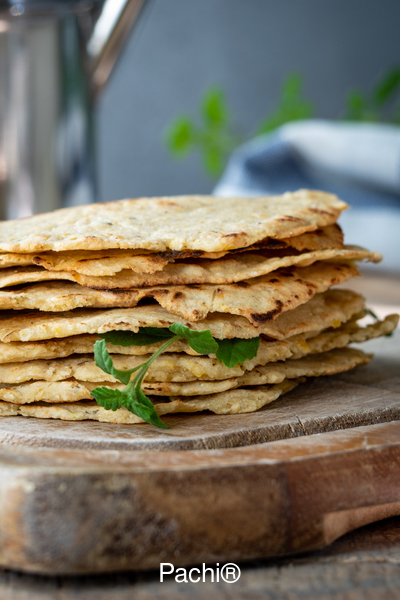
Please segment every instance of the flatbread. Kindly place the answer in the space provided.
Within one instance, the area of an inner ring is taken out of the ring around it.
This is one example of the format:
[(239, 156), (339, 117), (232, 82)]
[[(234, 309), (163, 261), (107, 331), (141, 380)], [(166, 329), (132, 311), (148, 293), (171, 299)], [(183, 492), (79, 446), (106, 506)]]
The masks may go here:
[[(73, 336), (68, 338), (31, 342), (18, 342), (0, 343), (0, 364), (18, 363), (43, 359), (48, 360), (67, 357), (73, 354), (93, 354), (93, 347), (96, 341), (101, 338), (89, 334)], [(142, 346), (131, 346), (125, 347), (106, 344), (107, 349), (110, 354), (140, 356), (143, 361), (146, 354), (152, 354), (158, 350), (163, 343), (159, 343)], [(265, 353), (268, 347), (268, 361), (279, 360), (289, 357), (288, 345), (284, 342), (262, 342)], [(199, 356), (184, 340), (180, 340), (168, 347), (165, 352), (170, 353), (182, 352), (190, 356)]]
[(141, 294), (136, 290), (96, 290), (81, 286), (75, 283), (52, 281), (25, 286), (10, 290), (0, 290), (0, 310), (36, 310), (54, 312), (63, 312), (79, 308), (126, 308), (135, 307)]
[[(270, 363), (264, 366), (259, 366), (239, 377), (220, 381), (199, 381), (184, 383), (143, 383), (142, 388), (146, 394), (165, 396), (190, 396), (214, 394), (230, 389), (281, 383), (286, 379), (292, 379), (304, 377), (316, 377), (326, 375), (332, 375), (350, 370), (360, 365), (367, 364), (374, 356), (352, 348), (342, 348), (293, 360), (291, 359), (276, 363)], [(98, 385), (86, 384), (91, 390)], [(122, 384), (116, 385), (112, 383), (113, 387), (123, 388)]]
[(352, 348), (342, 348), (331, 350), (327, 352), (315, 354), (296, 359), (289, 359), (285, 361), (259, 366), (239, 377), (237, 381), (239, 387), (253, 385), (259, 385), (280, 383), (286, 379), (290, 379), (302, 377), (315, 377), (334, 374), (347, 371), (352, 369), (359, 365), (366, 364), (370, 361), (373, 356), (372, 354), (365, 354), (363, 351)]
[(216, 259), (232, 253), (242, 252), (246, 250), (256, 250), (260, 248), (267, 250), (282, 250), (290, 248), (300, 251), (306, 250), (310, 251), (337, 248), (343, 248), (343, 234), (337, 223), (295, 237), (277, 240), (267, 239), (248, 248), (216, 253), (196, 252), (189, 251), (181, 252), (167, 252), (155, 254), (145, 254), (140, 250), (124, 250), (114, 249), (99, 251), (86, 251), (50, 252), (39, 254), (31, 254), (9, 253), (0, 254), (0, 268), (33, 265), (38, 265), (50, 270), (76, 272), (84, 275), (99, 276), (111, 276), (125, 269), (130, 269), (136, 273), (152, 273), (163, 269), (165, 265), (177, 259), (200, 258)]
[(73, 379), (69, 381), (55, 382), (50, 382), (36, 381), (25, 384), (0, 388), (0, 399), (9, 402), (19, 404), (28, 404), (41, 401), (59, 403), (57, 402), (69, 403), (84, 399), (92, 399), (90, 392), (85, 385)]
[[(54, 382), (42, 381), (35, 381), (22, 384), (10, 384), (0, 387), (0, 400), (16, 404), (29, 404), (37, 402), (56, 403), (71, 403), (87, 399), (92, 399), (90, 391), (99, 386), (106, 386), (112, 389), (123, 389), (124, 385), (119, 383), (111, 383), (106, 381), (92, 382), (81, 382), (71, 377), (70, 380)], [(188, 396), (217, 394), (238, 387), (238, 378), (213, 381), (200, 381), (184, 383), (169, 383), (159, 384), (144, 383), (141, 388), (145, 393), (157, 396), (177, 395)]]
[[(129, 269), (125, 269), (111, 277), (94, 277), (66, 271), (49, 271), (36, 267), (21, 267), (0, 271), (0, 288), (27, 283), (57, 280), (73, 281), (88, 288), (111, 291), (165, 285), (218, 284), (228, 284), (257, 278), (266, 275), (279, 269), (293, 266), (304, 267), (319, 261), (333, 260), (338, 261), (356, 261), (367, 260), (378, 263), (382, 258), (381, 254), (355, 246), (347, 246), (342, 249), (330, 249), (285, 256), (270, 256), (263, 254), (244, 253), (218, 260), (200, 260), (196, 262), (169, 264), (162, 271), (146, 274), (138, 274)], [(30, 287), (23, 290), (0, 292), (0, 308), (8, 309), (31, 308), (40, 308), (32, 305), (33, 301), (29, 292)], [(93, 294), (93, 306), (116, 306), (114, 296), (110, 300), (111, 304), (107, 304), (97, 295)], [(133, 303), (129, 306), (135, 306), (134, 292), (131, 291)], [(26, 302), (31, 306), (24, 306), (24, 297)], [(79, 304), (79, 306), (88, 306), (91, 304)], [(121, 297), (126, 303), (126, 296)]]
[(123, 269), (130, 269), (136, 273), (153, 273), (162, 269), (172, 260), (159, 254), (136, 254), (136, 251), (125, 252), (111, 250), (99, 252), (80, 252), (60, 253), (52, 252), (41, 254), (20, 254), (16, 253), (0, 254), (0, 268), (15, 267), (29, 265), (38, 265), (50, 270), (75, 271), (94, 276), (110, 276)]
[[(244, 253), (230, 258), (167, 265), (164, 270), (146, 275), (134, 273), (130, 270), (123, 270), (112, 277), (96, 277), (63, 271), (48, 271), (35, 267), (22, 267), (0, 271), (0, 288), (34, 282), (60, 280), (74, 281), (87, 288), (109, 292), (162, 285), (227, 284), (255, 279), (280, 269), (293, 266), (304, 267), (319, 261), (355, 261), (367, 260), (378, 263), (382, 258), (381, 254), (355, 246), (347, 246), (342, 249), (333, 249), (310, 252), (294, 255), (269, 257), (262, 254)], [(7, 309), (34, 308), (29, 287), (22, 290), (8, 290), (0, 292), (0, 307)], [(108, 304), (105, 296), (92, 294), (93, 304), (79, 304), (79, 306), (116, 306), (116, 296), (111, 296)], [(131, 306), (135, 305), (135, 292), (131, 291)], [(121, 295), (123, 306), (127, 306), (127, 296)], [(90, 293), (86, 292), (86, 302), (90, 302)]]
[[(279, 342), (266, 342), (260, 339), (260, 346), (256, 357), (232, 368), (227, 367), (213, 356), (191, 356), (184, 353), (164, 353), (153, 362), (148, 370), (144, 382), (159, 383), (169, 382), (178, 383), (198, 380), (211, 381), (239, 377), (260, 366), (291, 358), (297, 359), (310, 354), (317, 354), (338, 348), (342, 348), (353, 342), (361, 342), (391, 333), (398, 324), (399, 315), (390, 315), (383, 321), (379, 321), (364, 328), (353, 323), (349, 326), (345, 324), (336, 330), (321, 333), (310, 339), (304, 334)], [(76, 357), (52, 360), (33, 360), (23, 363), (13, 363), (0, 366), (0, 384), (18, 384), (33, 380), (54, 381), (61, 381), (71, 378), (81, 381), (98, 382), (117, 382), (115, 378), (107, 374), (95, 365), (93, 353)], [(116, 369), (123, 370), (130, 370), (146, 361), (151, 355), (138, 356), (114, 355), (113, 362)]]
[[(93, 353), (93, 346), (99, 338), (95, 335), (83, 334), (64, 338), (31, 342), (18, 342), (0, 343), (0, 364), (31, 361), (41, 359), (51, 359), (67, 357), (73, 354), (88, 354)], [(314, 315), (322, 329), (339, 324), (363, 311), (364, 299), (360, 296), (351, 292), (334, 290), (326, 293), (335, 298), (336, 294), (340, 294), (335, 304), (332, 308), (332, 312), (322, 311), (324, 305), (322, 295), (317, 295), (308, 303), (294, 310), (298, 315), (302, 315), (301, 324), (308, 337), (319, 333), (314, 330), (315, 326)], [(161, 346), (162, 342), (142, 346), (130, 346), (126, 347), (114, 345), (107, 342), (106, 346), (109, 353), (114, 354), (142, 356), (156, 352)], [(289, 357), (287, 344), (283, 342), (268, 342), (261, 340), (264, 351), (268, 348), (268, 358), (267, 362), (281, 360)], [(166, 352), (183, 352), (189, 355), (197, 356), (198, 354), (189, 346), (185, 340), (180, 340), (168, 347)], [(318, 316), (316, 316), (316, 308), (317, 304), (320, 309)], [(283, 317), (283, 315), (274, 322), (279, 323)], [(306, 309), (310, 313), (308, 318), (305, 313)], [(215, 357), (211, 353), (209, 357)]]
[(262, 247), (270, 250), (287, 247), (296, 249), (301, 252), (306, 251), (312, 251), (339, 248), (343, 248), (343, 242), (344, 238), (343, 233), (339, 225), (336, 223), (297, 236), (284, 239), (274, 240), (271, 239), (268, 244)]
[[(196, 412), (206, 410), (219, 414), (235, 414), (255, 411), (277, 399), (281, 395), (290, 391), (296, 387), (297, 381), (286, 381), (281, 384), (272, 386), (266, 386), (252, 390), (234, 390), (223, 396), (216, 394), (208, 399), (194, 400), (195, 401), (177, 399), (169, 402), (155, 402), (155, 408), (159, 415)], [(125, 424), (133, 424), (144, 423), (141, 419), (124, 408), (113, 411), (109, 411), (99, 406), (94, 402), (83, 402), (56, 404), (37, 403), (30, 405), (19, 405), (6, 402), (0, 402), (0, 416), (22, 416), (49, 419), (53, 418), (70, 421), (89, 420), (112, 423)]]
[[(75, 357), (46, 361), (42, 360), (31, 361), (24, 363), (13, 363), (5, 365), (0, 365), (0, 383), (22, 383), (32, 380), (55, 381), (61, 381), (71, 378), (81, 381), (98, 382), (117, 382), (115, 378), (107, 374), (96, 366), (92, 354)], [(146, 374), (145, 381), (158, 382), (182, 382), (199, 380), (220, 380), (243, 375), (246, 369), (238, 365), (230, 369), (215, 358), (172, 353), (166, 353), (157, 358), (150, 366)], [(132, 369), (141, 364), (151, 356), (138, 356), (114, 355), (113, 360), (114, 366), (120, 370)], [(260, 361), (264, 358), (260, 352)]]
[(0, 269), (12, 267), (33, 265), (35, 264), (34, 260), (35, 256), (34, 254), (29, 254), (7, 253), (0, 253)]
[[(209, 329), (214, 338), (221, 339), (242, 338), (246, 339), (263, 334), (273, 339), (282, 340), (307, 331), (319, 331), (331, 326), (337, 327), (362, 309), (364, 302), (362, 296), (347, 290), (329, 290), (324, 293), (316, 295), (306, 303), (277, 317), (274, 321), (262, 323), (257, 328), (244, 318), (233, 315), (212, 314), (199, 323), (191, 323), (174, 315), (157, 305), (139, 306), (132, 309), (118, 309), (98, 311), (78, 310), (66, 313), (33, 313), (20, 315), (16, 317), (10, 313), (0, 318), (0, 341), (5, 343), (1, 348), (1, 360), (7, 360), (17, 352), (20, 358), (32, 356), (29, 352), (39, 352), (37, 345), (21, 346), (14, 345), (8, 356), (5, 345), (11, 342), (30, 342), (38, 340), (51, 340), (50, 352), (55, 352), (54, 338), (68, 338), (85, 334), (96, 334), (116, 330), (121, 330), (137, 332), (140, 327), (167, 327), (176, 322), (182, 323), (198, 331)], [(67, 339), (63, 352), (69, 352), (73, 347)], [(126, 349), (114, 348), (117, 353), (134, 353)], [(146, 346), (146, 353), (151, 350)]]
[(378, 321), (365, 327), (361, 327), (355, 322), (346, 323), (336, 330), (325, 331), (310, 339), (304, 340), (299, 335), (301, 343), (297, 349), (295, 345), (296, 337), (292, 338), (290, 347), (291, 353), (291, 358), (295, 359), (310, 353), (312, 354), (325, 352), (335, 348), (341, 348), (346, 346), (351, 343), (361, 343), (371, 339), (383, 336), (388, 335), (394, 331), (398, 325), (399, 319), (399, 315), (393, 314), (388, 316), (382, 321)]
[[(127, 291), (121, 297), (120, 303), (134, 307), (143, 299), (153, 299), (171, 313), (192, 322), (196, 322), (206, 318), (208, 314), (217, 312), (240, 315), (244, 317), (256, 326), (267, 321), (274, 320), (278, 315), (307, 301), (316, 293), (321, 293), (331, 286), (342, 282), (358, 274), (357, 268), (351, 264), (334, 262), (328, 263), (318, 262), (308, 267), (281, 269), (269, 275), (233, 284), (184, 286), (159, 286), (148, 288), (138, 288)], [(49, 293), (40, 288), (38, 300), (34, 301), (34, 292), (29, 290), (18, 290), (16, 294), (7, 296), (9, 300), (13, 299), (14, 304), (22, 308), (31, 305), (42, 310), (65, 311), (85, 305), (97, 307), (118, 301), (118, 293), (101, 294), (78, 286), (67, 291), (65, 287), (59, 298), (52, 293), (53, 287)]]
[(94, 276), (111, 276), (124, 269), (139, 274), (151, 274), (162, 270), (170, 261), (169, 259), (156, 254), (140, 255), (134, 255), (125, 253), (114, 256), (93, 257), (93, 253), (86, 252), (73, 257), (60, 257), (56, 252), (51, 255), (34, 256), (34, 264), (41, 266), (52, 271), (73, 272)]
[[(304, 377), (330, 375), (349, 370), (356, 366), (368, 363), (372, 357), (359, 350), (344, 348), (305, 357), (294, 360), (289, 360), (256, 367), (251, 371), (245, 373), (239, 377), (232, 377), (228, 379), (209, 381), (199, 380), (179, 383), (171, 382), (158, 382), (154, 383), (143, 381), (142, 390), (147, 394), (159, 396), (191, 396), (217, 394), (237, 387), (255, 386), (280, 383), (287, 379), (294, 379)], [(51, 402), (59, 402), (61, 397), (63, 402), (71, 402), (89, 398), (88, 394), (93, 388), (105, 385), (112, 389), (124, 389), (124, 384), (112, 382), (106, 380), (91, 382), (71, 378), (65, 381), (37, 381), (21, 384), (10, 384), (6, 387), (0, 387), (0, 400), (6, 401), (18, 404), (27, 404), (40, 401)]]
[(201, 250), (209, 252), (218, 252), (249, 246), (268, 237), (278, 239), (296, 236), (336, 222), (341, 211), (347, 208), (346, 204), (333, 195), (324, 192), (301, 190), (297, 192), (275, 196), (252, 198), (218, 198), (210, 196), (188, 196), (140, 199), (82, 206), (59, 210), (25, 219), (0, 222), (0, 251), (26, 253), (49, 251), (84, 250), (98, 250), (114, 248), (145, 249), (155, 252), (171, 250)]
[[(293, 360), (289, 359), (278, 363), (269, 363), (263, 366), (258, 366), (241, 376), (219, 381), (205, 381), (201, 380), (189, 382), (178, 383), (170, 382), (158, 383), (144, 382), (142, 386), (143, 391), (147, 394), (165, 396), (190, 396), (214, 394), (241, 387), (280, 383), (287, 379), (316, 376), (331, 375), (350, 370), (359, 365), (367, 364), (372, 358), (372, 354), (367, 355), (362, 351), (350, 348), (342, 348)], [(99, 384), (84, 383), (91, 390)], [(112, 384), (112, 387), (123, 388), (123, 384)]]
[(230, 284), (260, 277), (283, 268), (294, 266), (303, 267), (308, 266), (318, 261), (334, 260), (339, 261), (358, 261), (367, 260), (375, 263), (382, 261), (382, 255), (356, 246), (347, 246), (342, 249), (331, 249), (306, 252), (297, 255), (289, 254), (285, 256), (271, 256), (264, 254), (243, 253), (218, 260), (199, 260), (195, 262), (180, 263), (167, 265), (162, 271), (150, 274), (137, 274), (124, 270), (112, 277), (94, 277), (77, 274), (67, 274), (67, 280), (72, 276), (74, 280), (82, 285), (95, 289), (128, 289), (134, 287), (146, 287), (162, 285), (213, 284)]

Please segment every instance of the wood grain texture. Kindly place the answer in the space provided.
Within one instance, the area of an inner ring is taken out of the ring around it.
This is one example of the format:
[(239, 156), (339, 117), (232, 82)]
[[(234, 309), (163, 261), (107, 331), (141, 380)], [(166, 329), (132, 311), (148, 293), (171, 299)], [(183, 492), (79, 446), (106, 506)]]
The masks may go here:
[(238, 582), (234, 584), (211, 582), (209, 577), (205, 583), (177, 583), (170, 576), (161, 584), (159, 580), (159, 571), (139, 572), (93, 576), (57, 577), (37, 576), (0, 570), (0, 599), (5, 600), (111, 600), (215, 600), (322, 600), (397, 600), (400, 589), (400, 516), (361, 528), (348, 534), (324, 550), (286, 558), (240, 563), (241, 576)]
[[(318, 548), (327, 544), (350, 528), (400, 512), (400, 421), (322, 434), (239, 448), (210, 451), (164, 452), (88, 451), (42, 448), (34, 449), (2, 445), (0, 456), (0, 565), (12, 568), (45, 573), (83, 573), (150, 568), (157, 568), (161, 561), (181, 565), (206, 562), (248, 559), (260, 556), (273, 556)], [(336, 527), (331, 526), (332, 514), (336, 514)]]

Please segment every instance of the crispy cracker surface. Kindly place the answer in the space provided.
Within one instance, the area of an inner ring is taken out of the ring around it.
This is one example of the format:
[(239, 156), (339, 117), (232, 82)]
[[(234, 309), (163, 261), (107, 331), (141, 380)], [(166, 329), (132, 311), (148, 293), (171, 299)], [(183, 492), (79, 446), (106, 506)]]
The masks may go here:
[(337, 223), (295, 237), (276, 240), (268, 238), (247, 248), (238, 249), (216, 253), (211, 253), (195, 251), (176, 252), (172, 251), (154, 254), (143, 254), (150, 251), (112, 249), (100, 251), (69, 251), (38, 253), (34, 254), (6, 253), (0, 254), (0, 269), (19, 266), (38, 265), (52, 271), (62, 271), (73, 272), (93, 276), (111, 276), (125, 269), (130, 269), (136, 273), (152, 273), (162, 270), (166, 264), (177, 259), (190, 259), (202, 257), (206, 259), (217, 259), (229, 254), (251, 250), (255, 251), (260, 249), (277, 251), (291, 248), (300, 252), (339, 248), (343, 248), (343, 234)]
[[(242, 316), (256, 326), (275, 319), (278, 315), (307, 301), (317, 293), (321, 293), (333, 285), (340, 283), (359, 273), (353, 264), (321, 261), (306, 267), (291, 267), (279, 270), (271, 274), (232, 284), (210, 285), (212, 284), (196, 285), (157, 286), (148, 288), (137, 288), (121, 293), (120, 303), (134, 307), (143, 299), (153, 299), (172, 314), (177, 315), (191, 322), (196, 322), (206, 318), (209, 313), (225, 313)], [(41, 304), (41, 309), (64, 311), (82, 306), (89, 306), (98, 307), (108, 303), (118, 302), (119, 291), (91, 294), (89, 289), (79, 286), (68, 288), (64, 285), (58, 298), (51, 292), (56, 288), (53, 284), (48, 294), (42, 286), (39, 291), (40, 295), (36, 305)], [(12, 297), (21, 308), (34, 301), (34, 289), (17, 290)], [(3, 293), (3, 302), (7, 301)], [(10, 293), (7, 298), (11, 299)]]
[[(191, 323), (173, 315), (156, 305), (136, 307), (132, 309), (118, 309), (99, 311), (79, 310), (66, 313), (31, 313), (16, 317), (8, 312), (0, 320), (0, 340), (6, 343), (1, 346), (3, 360), (9, 361), (15, 354), (24, 360), (29, 357), (30, 347), (35, 353), (40, 351), (37, 346), (14, 345), (9, 353), (5, 346), (10, 342), (29, 342), (43, 340), (49, 340), (52, 345), (58, 340), (54, 338), (69, 338), (62, 347), (64, 352), (71, 352), (74, 336), (85, 334), (99, 334), (115, 330), (121, 330), (137, 332), (140, 327), (159, 327), (164, 328), (176, 322), (182, 323), (197, 331), (209, 329), (214, 338), (221, 339), (242, 338), (246, 339), (263, 334), (274, 339), (282, 340), (295, 335), (309, 331), (319, 331), (331, 326), (338, 326), (363, 308), (364, 302), (362, 296), (348, 290), (328, 290), (324, 293), (318, 294), (305, 303), (290, 311), (283, 313), (273, 321), (262, 324), (256, 327), (243, 318), (234, 315), (212, 314), (199, 323)], [(50, 345), (50, 352), (57, 352), (57, 346)], [(121, 350), (115, 349), (120, 353), (129, 353), (129, 349)], [(85, 353), (89, 351), (86, 344), (84, 348)]]
[[(274, 386), (265, 386), (252, 390), (233, 390), (226, 396), (215, 394), (213, 398), (189, 400), (176, 399), (172, 401), (159, 403), (155, 401), (155, 408), (159, 415), (163, 415), (175, 413), (193, 413), (206, 410), (219, 414), (233, 414), (253, 412), (274, 401), (281, 395), (290, 391), (297, 385), (297, 381), (287, 381)], [(124, 408), (113, 411), (106, 410), (93, 402), (82, 402), (53, 404), (39, 403), (28, 405), (21, 405), (4, 402), (0, 402), (0, 416), (21, 416), (45, 419), (57, 419), (70, 421), (87, 420), (93, 420), (102, 422), (124, 424), (133, 424), (144, 423), (141, 419)]]
[[(317, 354), (344, 347), (353, 342), (361, 342), (389, 334), (397, 327), (399, 315), (390, 315), (382, 320), (362, 328), (353, 322), (347, 323), (335, 330), (323, 331), (311, 338), (304, 334), (279, 342), (266, 342), (262, 340), (256, 357), (232, 368), (227, 368), (213, 356), (207, 357), (172, 353), (160, 356), (150, 367), (145, 378), (145, 383), (185, 382), (200, 380), (217, 380), (239, 378), (258, 367), (267, 365), (272, 368), (276, 362), (291, 358), (294, 365), (293, 359), (299, 359), (311, 354)], [(92, 355), (50, 361), (42, 360), (35, 360), (24, 363), (16, 363), (0, 366), (0, 384), (16, 384), (32, 380), (53, 381), (60, 381), (70, 378), (88, 382), (117, 383), (116, 379), (100, 370), (95, 364)], [(119, 369), (131, 369), (145, 361), (149, 356), (113, 356), (114, 366)], [(290, 377), (286, 371), (284, 377)], [(275, 381), (266, 381), (266, 383), (275, 383)]]
[[(294, 309), (295, 315), (291, 318), (296, 322), (296, 314), (303, 333), (313, 334), (316, 328), (320, 331), (329, 327), (340, 325), (362, 311), (364, 307), (364, 298), (356, 293), (344, 290), (329, 290), (323, 294), (317, 295), (306, 304)], [(92, 354), (94, 343), (100, 338), (95, 334), (83, 334), (64, 338), (27, 342), (16, 342), (0, 343), (0, 364), (31, 361), (39, 359), (50, 359), (67, 357), (73, 354)], [(118, 346), (107, 343), (106, 346), (109, 354), (138, 355), (154, 354), (161, 346), (163, 342), (142, 346)], [(287, 358), (285, 346), (282, 342), (266, 342), (262, 340), (264, 351), (268, 346), (270, 354), (267, 362)], [(167, 348), (166, 352), (183, 352), (190, 355), (198, 355), (184, 340), (180, 340)], [(283, 314), (274, 322), (275, 326), (287, 317)]]
[[(297, 382), (288, 380), (280, 384), (267, 386), (261, 386), (252, 390), (230, 390), (229, 392), (213, 394), (205, 398), (197, 397), (192, 400), (178, 398), (162, 402), (157, 399), (153, 398), (155, 409), (159, 415), (163, 415), (175, 413), (193, 413), (207, 410), (219, 414), (235, 414), (253, 412), (274, 401), (281, 395), (290, 391), (296, 387)], [(130, 424), (143, 423), (142, 419), (133, 414), (123, 407), (115, 411), (106, 410), (93, 402), (70, 402), (66, 401), (50, 403), (44, 402), (38, 402), (27, 404), (22, 404), (0, 401), (0, 416), (25, 416), (46, 419), (58, 419), (71, 421), (82, 420), (94, 420), (105, 422), (124, 424)]]
[[(109, 306), (116, 306), (119, 290), (122, 306), (126, 306), (130, 296), (132, 307), (138, 294), (130, 289), (163, 285), (230, 284), (261, 277), (277, 270), (294, 266), (301, 267), (309, 266), (318, 261), (360, 261), (365, 259), (374, 262), (379, 262), (382, 258), (380, 254), (354, 246), (347, 246), (342, 249), (332, 249), (307, 252), (296, 255), (290, 254), (286, 256), (270, 256), (263, 254), (242, 253), (233, 257), (216, 260), (203, 260), (168, 265), (161, 271), (144, 275), (135, 273), (126, 269), (111, 277), (94, 277), (66, 271), (48, 271), (33, 267), (22, 267), (0, 271), (0, 288), (27, 283), (60, 280), (74, 281), (87, 288), (110, 292)], [(0, 291), (0, 304), (6, 309), (37, 308), (33, 306), (24, 306), (33, 303), (29, 287), (18, 291), (8, 290)], [(81, 293), (94, 306), (107, 306), (107, 296), (86, 291)], [(126, 292), (124, 297), (122, 290)]]
[(278, 238), (292, 237), (336, 222), (340, 212), (348, 206), (335, 196), (324, 192), (301, 190), (297, 192), (275, 196), (252, 198), (220, 198), (209, 196), (187, 196), (137, 199), (90, 205), (60, 210), (24, 219), (0, 223), (0, 251), (29, 253), (53, 250), (57, 251), (74, 250), (98, 250), (114, 248), (146, 249), (155, 252), (171, 250), (201, 250), (209, 252), (224, 251), (249, 246), (267, 237)]
[[(310, 354), (317, 354), (338, 348), (342, 348), (353, 342), (361, 342), (391, 333), (397, 327), (398, 315), (388, 315), (384, 321), (379, 321), (366, 327), (360, 327), (355, 323), (345, 324), (335, 330), (323, 331), (310, 338), (305, 333), (280, 342), (267, 342), (261, 339), (257, 356), (231, 368), (227, 367), (213, 355), (209, 356), (193, 356), (182, 353), (165, 353), (157, 358), (150, 366), (144, 379), (146, 383), (158, 383), (171, 382), (176, 383), (203, 380), (207, 381), (229, 379), (242, 376), (256, 367), (290, 358), (297, 359)], [(33, 380), (54, 381), (61, 381), (71, 378), (81, 381), (98, 382), (118, 382), (115, 378), (107, 374), (95, 365), (93, 354), (50, 360), (33, 360), (26, 362), (0, 365), (0, 384), (16, 384)], [(114, 355), (113, 360), (114, 367), (120, 370), (130, 370), (148, 360), (151, 355), (134, 356), (124, 355)]]
[[(240, 387), (252, 386), (281, 383), (284, 379), (292, 379), (302, 377), (329, 375), (349, 370), (358, 365), (368, 363), (372, 356), (351, 348), (340, 348), (321, 353), (255, 367), (250, 371), (237, 375), (239, 369), (229, 377), (224, 379), (205, 380), (201, 379), (185, 381), (169, 381), (151, 382), (152, 377), (142, 383), (142, 388), (145, 393), (158, 396), (191, 396), (213, 394)], [(59, 376), (64, 375), (64, 379), (60, 381), (56, 379), (59, 375), (54, 375), (54, 380), (49, 381), (44, 379), (36, 381), (3, 385), (0, 389), (0, 399), (21, 404), (30, 403), (38, 401), (57, 402), (62, 398), (67, 402), (72, 402), (90, 397), (88, 393), (95, 387), (104, 385), (113, 389), (123, 389), (124, 385), (109, 377), (101, 377), (101, 371), (95, 373), (92, 381), (80, 380), (75, 377), (71, 377), (71, 373), (79, 374), (79, 367), (74, 370), (73, 365), (64, 363)], [(35, 364), (30, 372), (33, 377), (38, 376), (41, 368)], [(80, 369), (86, 377), (95, 369)], [(54, 365), (50, 365), (49, 372)]]

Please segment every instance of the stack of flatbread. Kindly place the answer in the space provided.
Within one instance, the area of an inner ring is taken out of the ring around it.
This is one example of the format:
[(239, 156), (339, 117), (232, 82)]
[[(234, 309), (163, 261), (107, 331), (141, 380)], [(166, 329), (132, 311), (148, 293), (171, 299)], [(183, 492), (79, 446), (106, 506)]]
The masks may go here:
[[(25, 219), (0, 223), (0, 414), (71, 420), (89, 419), (117, 423), (139, 423), (141, 419), (124, 408), (113, 411), (98, 406), (90, 391), (99, 386), (123, 389), (123, 385), (94, 364), (93, 346), (100, 334), (112, 331), (138, 332), (142, 327), (163, 328), (179, 322), (194, 330), (209, 330), (217, 341), (261, 337), (257, 356), (229, 368), (212, 355), (198, 355), (184, 339), (176, 342), (150, 365), (141, 389), (151, 398), (159, 415), (205, 411), (221, 414), (255, 412), (310, 377), (339, 373), (368, 362), (372, 356), (348, 345), (390, 333), (398, 324), (396, 315), (363, 327), (356, 322), (364, 316), (364, 298), (355, 292), (331, 288), (358, 275), (357, 260), (380, 261), (379, 254), (343, 243), (343, 235), (336, 221), (346, 204), (328, 193), (303, 190), (274, 197), (244, 198), (219, 198), (202, 196), (138, 199), (66, 209)], [(106, 343), (117, 370), (131, 369), (148, 359), (161, 343), (144, 346), (119, 346)]]

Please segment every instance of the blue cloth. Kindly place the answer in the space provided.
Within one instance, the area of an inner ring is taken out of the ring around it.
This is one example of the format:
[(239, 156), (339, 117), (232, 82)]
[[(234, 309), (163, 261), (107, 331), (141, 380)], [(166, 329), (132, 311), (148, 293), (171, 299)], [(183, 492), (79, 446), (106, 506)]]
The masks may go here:
[(217, 196), (252, 196), (270, 194), (277, 194), (302, 188), (319, 189), (334, 193), (350, 204), (351, 209), (341, 215), (340, 222), (345, 232), (347, 242), (362, 245), (382, 252), (385, 257), (380, 269), (400, 271), (400, 127), (389, 125), (354, 123), (337, 123), (325, 121), (310, 120), (287, 124), (271, 134), (258, 137), (242, 146), (231, 156), (225, 172), (214, 191)]

